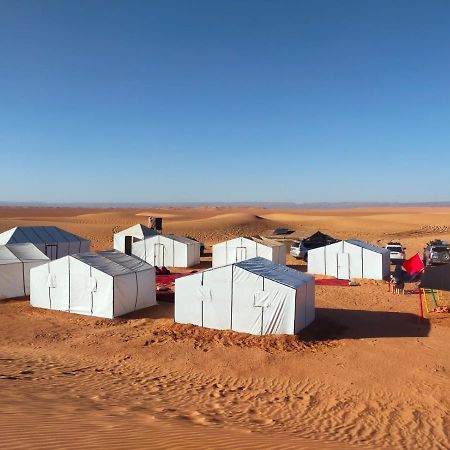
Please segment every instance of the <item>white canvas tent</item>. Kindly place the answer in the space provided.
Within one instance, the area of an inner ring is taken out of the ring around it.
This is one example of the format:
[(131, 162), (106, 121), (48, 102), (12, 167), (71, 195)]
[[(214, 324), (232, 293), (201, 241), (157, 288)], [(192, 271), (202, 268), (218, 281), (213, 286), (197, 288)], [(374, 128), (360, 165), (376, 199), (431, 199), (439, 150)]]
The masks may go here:
[(216, 267), (241, 261), (257, 257), (262, 257), (278, 264), (286, 264), (286, 249), (284, 244), (270, 239), (262, 239), (255, 237), (240, 237), (229, 240), (216, 244), (212, 246), (212, 266)]
[(29, 295), (30, 291), (30, 269), (45, 263), (50, 259), (35, 246), (29, 243), (22, 243), (20, 244), (10, 244), (0, 246), (0, 299), (12, 298)]
[(314, 277), (279, 264), (275, 264), (261, 257), (257, 257), (234, 264), (214, 268), (177, 279), (175, 283), (175, 322), (192, 324), (215, 329), (226, 329), (258, 335), (275, 334), (295, 334), (312, 322), (315, 316), (315, 288)]
[(157, 231), (146, 226), (141, 224), (137, 224), (133, 226), (121, 231), (114, 234), (114, 249), (118, 250), (129, 255), (131, 255), (133, 243), (158, 234)]
[(76, 253), (85, 252), (90, 250), (90, 241), (54, 226), (19, 226), (6, 231), (0, 234), (0, 245), (16, 243), (32, 243), (52, 260), (68, 255)]
[(340, 279), (362, 278), (379, 280), (388, 279), (390, 272), (390, 254), (389, 250), (355, 239), (353, 240), (345, 240), (319, 248), (313, 249), (308, 251), (308, 272), (318, 274), (330, 275)]
[(132, 253), (133, 255), (146, 261), (154, 266), (163, 267), (161, 266), (176, 267), (189, 267), (194, 266), (200, 263), (200, 250), (201, 246), (200, 242), (185, 237), (174, 235), (158, 235), (160, 234), (132, 243)]
[(96, 253), (90, 252), (67, 256), (32, 269), (31, 274), (31, 291), (30, 298), (32, 306), (106, 318), (113, 318), (133, 311), (151, 306), (156, 304), (155, 268), (143, 261), (114, 250), (109, 250)]

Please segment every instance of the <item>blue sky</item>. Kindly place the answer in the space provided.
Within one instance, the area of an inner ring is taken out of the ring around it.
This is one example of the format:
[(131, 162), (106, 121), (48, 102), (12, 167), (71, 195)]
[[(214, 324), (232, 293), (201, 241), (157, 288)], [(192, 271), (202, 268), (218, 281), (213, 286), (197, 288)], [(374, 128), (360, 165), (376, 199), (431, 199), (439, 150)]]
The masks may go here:
[(138, 1), (0, 0), (0, 151), (3, 169), (0, 179), (0, 201), (96, 202), (271, 201), (295, 202), (342, 201), (450, 201), (450, 3), (446, 1), (272, 1), (228, 0)]

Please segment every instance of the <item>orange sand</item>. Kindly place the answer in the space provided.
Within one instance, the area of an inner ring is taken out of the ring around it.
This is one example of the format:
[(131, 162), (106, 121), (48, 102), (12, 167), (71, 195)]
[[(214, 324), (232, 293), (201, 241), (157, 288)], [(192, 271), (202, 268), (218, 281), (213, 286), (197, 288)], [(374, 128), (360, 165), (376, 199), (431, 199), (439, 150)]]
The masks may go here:
[[(113, 321), (97, 319), (31, 308), (26, 298), (0, 302), (0, 387), (2, 394), (0, 448), (101, 449), (245, 448), (304, 449), (388, 448), (395, 449), (450, 449), (450, 376), (450, 317), (438, 314), (419, 320), (417, 295), (393, 296), (382, 282), (366, 281), (359, 287), (316, 287), (317, 321), (299, 337), (257, 337), (173, 324), (173, 305), (165, 304)], [(392, 238), (402, 240), (411, 255), (432, 238), (450, 239), (450, 208), (361, 209), (349, 210), (277, 210), (223, 207), (219, 208), (167, 208), (158, 210), (110, 209), (100, 210), (57, 208), (0, 208), (0, 231), (18, 225), (53, 224), (91, 239), (96, 250), (111, 247), (113, 232), (138, 222), (146, 224), (146, 215), (163, 216), (165, 231), (187, 234), (211, 244), (233, 236), (260, 233), (281, 226), (292, 227), (300, 237), (318, 229), (340, 237), (356, 237), (380, 244)], [(304, 265), (289, 256), (287, 263), (304, 271)], [(208, 267), (210, 256), (205, 257), (202, 266)]]

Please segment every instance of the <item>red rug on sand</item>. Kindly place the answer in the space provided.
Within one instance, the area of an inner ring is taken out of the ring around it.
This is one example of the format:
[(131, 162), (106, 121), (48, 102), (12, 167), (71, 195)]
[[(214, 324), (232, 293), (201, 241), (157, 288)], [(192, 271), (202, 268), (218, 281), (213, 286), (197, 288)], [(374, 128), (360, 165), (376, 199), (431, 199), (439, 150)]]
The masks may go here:
[[(156, 297), (157, 301), (165, 301), (174, 302), (174, 283), (176, 279), (191, 274), (187, 273), (174, 273), (166, 275), (156, 275)], [(170, 289), (164, 290), (157, 290), (161, 287), (166, 287)]]
[(316, 285), (331, 286), (349, 287), (349, 282), (348, 280), (334, 279), (316, 279), (315, 282)]

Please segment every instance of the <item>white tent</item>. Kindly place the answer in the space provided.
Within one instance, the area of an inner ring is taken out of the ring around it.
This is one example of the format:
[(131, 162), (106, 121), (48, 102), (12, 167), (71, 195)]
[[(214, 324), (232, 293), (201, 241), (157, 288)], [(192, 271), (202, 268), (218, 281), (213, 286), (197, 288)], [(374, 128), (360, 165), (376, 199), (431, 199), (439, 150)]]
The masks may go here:
[(0, 299), (12, 298), (29, 295), (30, 291), (30, 269), (45, 263), (50, 259), (35, 246), (29, 243), (22, 243), (20, 244), (0, 245)]
[(0, 245), (4, 245), (14, 243), (32, 243), (52, 260), (71, 254), (90, 251), (90, 241), (54, 226), (19, 226), (6, 231), (0, 234)]
[(330, 275), (341, 279), (360, 278), (375, 279), (380, 280), (388, 278), (390, 273), (390, 254), (389, 250), (358, 240), (344, 240), (326, 246), (314, 249), (308, 251), (308, 272), (318, 274)]
[(158, 234), (155, 230), (141, 224), (137, 224), (133, 226), (121, 231), (114, 234), (114, 249), (118, 250), (131, 256), (131, 249), (133, 243)]
[(133, 311), (151, 306), (156, 304), (155, 268), (143, 261), (115, 250), (109, 250), (96, 253), (90, 252), (67, 256), (32, 269), (31, 274), (31, 291), (30, 298), (32, 306), (106, 318), (112, 318), (126, 314)]
[(182, 236), (170, 235), (158, 235), (160, 234), (132, 243), (132, 254), (137, 257), (142, 259), (155, 266), (162, 267), (162, 266), (175, 267), (189, 267), (194, 266), (200, 263), (200, 250), (201, 246), (200, 242)]
[(262, 239), (255, 237), (240, 237), (229, 240), (216, 244), (212, 246), (212, 266), (216, 267), (241, 261), (257, 257), (262, 257), (278, 264), (286, 264), (286, 249), (284, 244), (270, 239)]
[(187, 323), (215, 329), (226, 329), (258, 335), (275, 334), (295, 334), (312, 322), (315, 316), (315, 290), (314, 277), (279, 264), (275, 264), (261, 257), (252, 259), (229, 265), (210, 269), (177, 279), (175, 283), (175, 321), (179, 323)]

